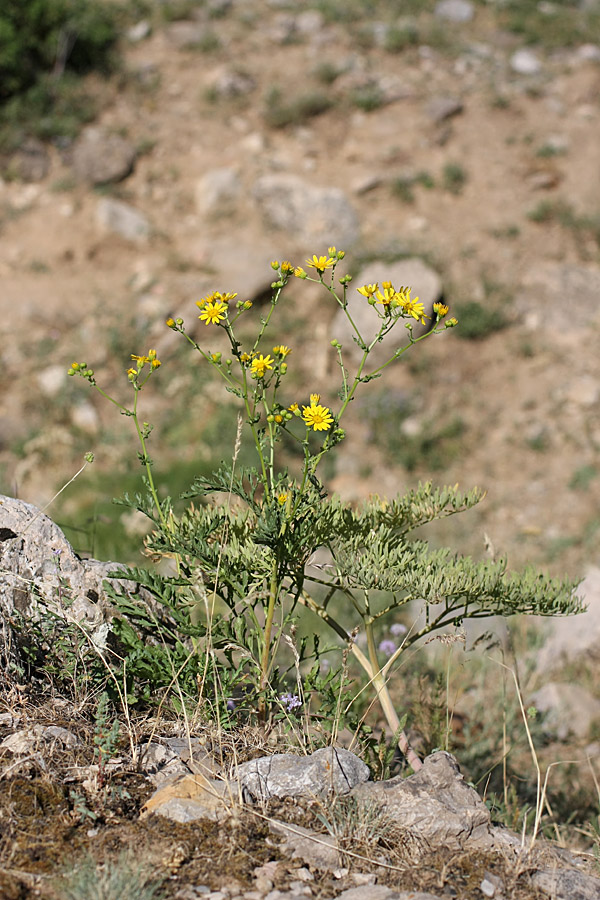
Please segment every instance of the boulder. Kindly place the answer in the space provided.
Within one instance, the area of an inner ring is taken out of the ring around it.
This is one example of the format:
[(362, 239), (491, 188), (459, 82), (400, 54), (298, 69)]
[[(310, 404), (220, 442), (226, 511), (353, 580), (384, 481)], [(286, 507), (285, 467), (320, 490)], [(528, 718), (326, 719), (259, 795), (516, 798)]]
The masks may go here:
[(359, 784), (367, 781), (369, 777), (369, 769), (362, 761), (348, 750), (328, 747), (318, 750), (309, 756), (302, 756), (286, 753), (255, 759), (237, 766), (234, 774), (241, 786), (243, 795), (253, 800), (263, 801), (275, 797), (294, 797), (298, 796), (313, 797), (333, 792), (337, 794), (346, 794)]
[(119, 135), (108, 133), (98, 127), (89, 127), (84, 130), (74, 147), (71, 162), (75, 174), (83, 181), (96, 185), (118, 182), (127, 177), (132, 171), (136, 157), (136, 150), (132, 143)]
[(349, 250), (357, 241), (360, 235), (359, 217), (344, 192), (337, 188), (314, 184), (292, 175), (276, 174), (260, 177), (255, 183), (253, 193), (266, 224), (290, 237), (301, 241), (306, 247), (307, 252), (321, 254), (332, 244), (340, 249)]
[(150, 224), (146, 217), (140, 212), (130, 205), (120, 201), (105, 197), (100, 199), (97, 206), (96, 215), (97, 222), (103, 230), (117, 235), (132, 242), (145, 242), (150, 234)]

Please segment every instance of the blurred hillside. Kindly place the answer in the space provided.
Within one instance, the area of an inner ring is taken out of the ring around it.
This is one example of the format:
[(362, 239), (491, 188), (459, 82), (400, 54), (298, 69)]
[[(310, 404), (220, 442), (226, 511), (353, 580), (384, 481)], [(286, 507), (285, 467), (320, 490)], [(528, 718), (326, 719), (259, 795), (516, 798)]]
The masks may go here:
[[(329, 488), (352, 500), (372, 492), (391, 495), (427, 478), (487, 489), (485, 503), (437, 536), (479, 556), (484, 552), (484, 534), (514, 565), (529, 562), (576, 577), (599, 559), (600, 523), (600, 2), (517, 2), (326, 0), (319, 2), (230, 0), (90, 4), (110, 10), (118, 38), (109, 67), (73, 78), (65, 64), (78, 35), (59, 66), (50, 66), (43, 88), (25, 104), (5, 99), (0, 118), (0, 213), (1, 333), (0, 491), (42, 505), (76, 472), (87, 449), (97, 458), (49, 511), (83, 553), (131, 559), (138, 522), (110, 504), (111, 496), (140, 485), (131, 423), (65, 372), (73, 359), (87, 360), (101, 385), (126, 400), (129, 356), (156, 347), (164, 365), (143, 397), (143, 415), (155, 424), (151, 446), (159, 476), (175, 492), (234, 449), (236, 407), (164, 321), (179, 314), (204, 340), (209, 332), (196, 318), (195, 300), (218, 288), (254, 300), (257, 318), (272, 278), (269, 260), (287, 258), (298, 264), (332, 244), (344, 249), (358, 288), (363, 267), (383, 281), (390, 267), (407, 258), (421, 259), (426, 283), (411, 286), (421, 296), (435, 279), (461, 326), (418, 347), (358, 396), (335, 464), (325, 474)], [(324, 294), (296, 281), (271, 342), (289, 344), (298, 398), (317, 390), (336, 409), (335, 312)]]

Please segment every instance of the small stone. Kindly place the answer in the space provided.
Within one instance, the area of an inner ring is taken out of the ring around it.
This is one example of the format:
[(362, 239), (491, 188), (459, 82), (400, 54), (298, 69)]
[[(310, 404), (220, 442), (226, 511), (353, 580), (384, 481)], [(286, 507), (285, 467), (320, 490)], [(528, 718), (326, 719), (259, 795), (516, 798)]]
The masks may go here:
[(541, 62), (535, 53), (531, 50), (523, 48), (517, 51), (510, 57), (510, 67), (515, 74), (526, 75), (533, 75), (538, 74), (541, 70)]
[(150, 225), (146, 217), (132, 206), (123, 202), (105, 197), (100, 199), (97, 206), (96, 218), (101, 227), (105, 230), (116, 234), (127, 240), (134, 242), (146, 241), (150, 233)]
[(309, 869), (305, 867), (300, 867), (302, 868), (297, 869), (295, 873), (298, 879), (305, 882), (314, 881), (314, 875)]
[(462, 102), (459, 98), (448, 96), (440, 96), (432, 99), (426, 106), (425, 112), (431, 120), (437, 124), (446, 120), (462, 112), (464, 107)]
[(65, 384), (67, 377), (65, 365), (56, 365), (46, 367), (36, 375), (37, 383), (42, 394), (47, 397), (56, 397), (62, 390)]
[(230, 167), (217, 168), (207, 172), (197, 183), (195, 192), (196, 206), (200, 214), (225, 214), (233, 210), (241, 193), (241, 183), (236, 170)]
[(74, 406), (71, 410), (70, 416), (72, 424), (76, 427), (89, 434), (97, 434), (100, 424), (100, 419), (98, 413), (93, 405), (87, 401), (83, 401)]
[(440, 0), (436, 6), (434, 12), (437, 17), (458, 24), (470, 22), (474, 15), (474, 5), (468, 0)]
[(88, 127), (83, 132), (73, 148), (72, 166), (75, 173), (80, 179), (94, 185), (98, 185), (117, 182), (122, 180), (130, 174), (135, 163), (136, 151), (132, 143), (119, 135), (107, 133), (102, 129), (95, 127)]
[(147, 20), (140, 20), (139, 22), (129, 28), (126, 33), (127, 39), (132, 43), (137, 43), (147, 38), (151, 32), (151, 23)]

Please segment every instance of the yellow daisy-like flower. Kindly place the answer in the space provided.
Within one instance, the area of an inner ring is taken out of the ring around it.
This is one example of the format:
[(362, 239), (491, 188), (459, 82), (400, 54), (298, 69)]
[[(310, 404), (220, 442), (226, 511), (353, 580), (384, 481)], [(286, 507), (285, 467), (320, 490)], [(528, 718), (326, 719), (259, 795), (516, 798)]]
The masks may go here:
[(294, 270), (294, 276), (303, 279), (305, 279), (308, 277), (306, 271), (301, 267), (296, 267)]
[(302, 418), (308, 427), (316, 431), (321, 431), (328, 430), (334, 421), (329, 408), (312, 402), (312, 397), (317, 395), (311, 395), (311, 406), (303, 406)]
[(226, 318), (227, 310), (225, 303), (216, 301), (211, 301), (206, 303), (201, 314), (198, 318), (204, 321), (206, 325), (219, 323), (222, 320)]
[(150, 358), (146, 356), (140, 355), (131, 354), (131, 359), (137, 362), (140, 369), (145, 363), (150, 362)]
[(278, 494), (277, 499), (280, 504), (283, 505), (286, 503), (288, 497), (288, 493), (286, 492), (282, 492)]
[(285, 345), (278, 345), (273, 348), (273, 352), (277, 355), (281, 356), (283, 358), (287, 357), (288, 354), (292, 352), (290, 348)]
[(156, 369), (162, 365), (161, 361), (159, 359), (155, 358), (151, 360), (151, 365), (152, 369)]
[(317, 405), (320, 401), (320, 394), (316, 393), (312, 393), (310, 396), (310, 401), (311, 405)]
[(281, 265), (281, 271), (284, 273), (290, 272), (294, 270), (294, 267), (292, 263), (288, 261), (283, 261)]
[(236, 293), (223, 293), (216, 291), (213, 296), (214, 299), (226, 304), (237, 297), (239, 295)]
[(271, 370), (273, 367), (274, 360), (268, 355), (265, 357), (261, 354), (252, 361), (250, 369), (252, 377), (260, 378), (264, 377), (266, 371)]
[(439, 318), (444, 318), (447, 314), (449, 310), (448, 306), (440, 302), (433, 303), (433, 309), (436, 314)]
[(418, 297), (412, 299), (410, 296), (411, 288), (403, 290), (401, 304), (404, 311), (405, 312), (423, 325), (426, 325), (425, 320), (429, 318), (424, 311), (424, 306), (422, 302), (420, 302)]
[(376, 284), (365, 285), (362, 287), (357, 289), (360, 294), (369, 299), (378, 291), (378, 283), (374, 283)]
[(326, 269), (331, 267), (335, 264), (336, 260), (331, 257), (323, 256), (317, 257), (314, 253), (312, 259), (306, 260), (308, 267), (313, 267), (321, 276), (325, 271)]
[(214, 292), (206, 297), (196, 301), (196, 305), (202, 310), (208, 303), (213, 303), (216, 298)]
[(382, 290), (377, 290), (375, 294), (378, 303), (382, 304), (384, 308), (388, 308), (394, 299), (396, 294), (396, 292), (393, 286), (390, 282), (382, 282)]
[(241, 363), (246, 363), (250, 361), (251, 357), (251, 355), (246, 352), (245, 352), (241, 354), (240, 359)]
[(137, 377), (138, 373), (136, 369), (130, 367), (127, 371), (128, 379), (132, 380)]
[(298, 403), (294, 402), (288, 407), (289, 411), (293, 413), (297, 413), (299, 411), (299, 407)]

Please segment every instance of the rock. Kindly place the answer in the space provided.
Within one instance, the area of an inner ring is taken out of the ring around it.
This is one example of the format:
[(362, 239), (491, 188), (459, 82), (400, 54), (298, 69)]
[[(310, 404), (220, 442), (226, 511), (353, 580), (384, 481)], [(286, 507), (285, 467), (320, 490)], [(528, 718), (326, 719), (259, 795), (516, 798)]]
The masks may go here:
[[(78, 559), (61, 530), (47, 516), (33, 506), (22, 501), (0, 495), (0, 604), (0, 621), (16, 611), (23, 616), (38, 618), (49, 608), (55, 615), (72, 619), (86, 624), (91, 631), (91, 639), (105, 642), (109, 607), (103, 582), (108, 579), (115, 587), (135, 592), (136, 585), (131, 580), (107, 578), (109, 573), (123, 568), (120, 564)], [(5, 630), (0, 641), (0, 657), (15, 662), (14, 641), (11, 649), (9, 628)]]
[(589, 692), (579, 685), (555, 682), (549, 682), (533, 694), (530, 698), (531, 702), (540, 712), (545, 714), (543, 726), (545, 732), (563, 741), (571, 735), (584, 739), (588, 737), (592, 725), (600, 720), (600, 701)]
[(80, 745), (77, 737), (71, 732), (59, 726), (50, 726), (34, 725), (30, 727), (11, 734), (0, 743), (0, 748), (6, 749), (16, 755), (25, 755), (37, 750), (43, 745), (58, 744), (63, 747), (72, 748)]
[(133, 242), (145, 242), (150, 234), (150, 225), (146, 217), (132, 206), (121, 201), (108, 198), (101, 198), (98, 202), (96, 214), (97, 221), (104, 230), (111, 232)]
[(345, 193), (341, 189), (317, 185), (292, 175), (265, 175), (256, 181), (253, 194), (267, 224), (289, 236), (300, 240), (311, 248), (309, 252), (322, 254), (328, 246), (334, 245), (341, 249), (348, 250), (357, 242), (360, 232), (359, 219)]
[(332, 872), (337, 869), (339, 865), (340, 855), (336, 840), (333, 836), (317, 833), (298, 825), (290, 825), (273, 819), (270, 823), (271, 831), (284, 839), (280, 849), (283, 854), (289, 856), (293, 859), (300, 859), (310, 865), (311, 869), (317, 869)]
[(64, 388), (67, 378), (66, 370), (64, 365), (57, 364), (46, 367), (36, 375), (36, 380), (41, 393), (47, 397), (56, 397)]
[(534, 75), (539, 73), (542, 67), (539, 59), (535, 53), (531, 50), (523, 48), (517, 51), (510, 57), (510, 67), (513, 72), (520, 75)]
[(433, 895), (427, 892), (396, 890), (383, 885), (372, 884), (363, 886), (355, 887), (344, 891), (337, 895), (336, 900), (440, 900), (439, 896)]
[(438, 96), (429, 101), (425, 107), (425, 111), (428, 116), (436, 125), (462, 112), (464, 107), (462, 101), (456, 97), (444, 96)]
[(126, 36), (131, 43), (137, 43), (149, 37), (151, 30), (151, 25), (149, 21), (144, 19), (127, 29)]
[(256, 89), (256, 80), (250, 75), (237, 69), (219, 68), (212, 76), (210, 80), (210, 86), (219, 98), (229, 99), (244, 96), (250, 93)]
[(323, 748), (308, 756), (302, 756), (286, 753), (255, 759), (237, 766), (234, 773), (242, 788), (243, 793), (255, 800), (263, 801), (273, 797), (318, 796), (332, 791), (338, 794), (346, 794), (356, 786), (369, 778), (369, 769), (360, 759), (350, 752), (341, 748)]
[(160, 743), (156, 741), (149, 743), (142, 744), (139, 748), (141, 770), (148, 774), (149, 778), (156, 787), (168, 783), (172, 783), (176, 777), (198, 774), (210, 779), (219, 776), (221, 771), (214, 758), (208, 754), (197, 738), (188, 739), (174, 738), (164, 738)]
[(9, 167), (10, 172), (22, 181), (29, 182), (35, 182), (43, 180), (46, 176), (50, 168), (50, 157), (43, 143), (33, 138), (29, 138), (24, 141), (17, 152), (11, 156)]
[(207, 818), (216, 821), (228, 817), (231, 804), (231, 795), (229, 787), (225, 781), (207, 778), (200, 774), (182, 776), (160, 786), (144, 805), (141, 811), (141, 817), (154, 813), (181, 823)]
[[(412, 298), (418, 297), (423, 302), (427, 315), (431, 314), (433, 303), (441, 298), (442, 284), (438, 274), (418, 258), (408, 258), (389, 265), (381, 262), (373, 262), (360, 271), (350, 286), (347, 294), (349, 313), (365, 341), (369, 342), (373, 340), (380, 326), (380, 321), (375, 310), (357, 290), (364, 285), (389, 280), (397, 287), (407, 286), (412, 288)], [(354, 332), (343, 310), (339, 310), (334, 319), (331, 335), (343, 344), (344, 352), (358, 359), (363, 353), (353, 339)], [(381, 362), (390, 357), (396, 348), (407, 342), (407, 337), (401, 321), (371, 352), (371, 359)], [(423, 327), (413, 320), (415, 337)]]
[(553, 900), (597, 900), (600, 896), (600, 879), (573, 869), (563, 870), (539, 871), (532, 875), (532, 884)]
[(177, 49), (183, 49), (192, 48), (196, 45), (200, 44), (206, 33), (206, 26), (198, 22), (186, 21), (177, 21), (172, 23), (165, 28), (165, 34), (169, 42)]
[(450, 851), (459, 850), (467, 844), (492, 844), (494, 840), (489, 811), (475, 790), (466, 784), (454, 758), (444, 751), (438, 751), (425, 759), (423, 767), (415, 774), (407, 778), (399, 776), (386, 781), (362, 784), (352, 789), (351, 794), (358, 802), (382, 806), (389, 816), (405, 828), (425, 846), (444, 846)]
[(569, 341), (578, 342), (587, 334), (591, 337), (600, 324), (600, 270), (599, 266), (568, 263), (546, 262), (532, 265), (527, 271), (516, 294), (515, 310), (526, 327), (537, 332), (546, 332)]
[(88, 401), (82, 401), (72, 406), (70, 413), (70, 418), (73, 425), (77, 428), (91, 435), (96, 434), (100, 426), (100, 419), (98, 413), (93, 404)]
[(587, 609), (579, 615), (549, 620), (539, 620), (541, 625), (548, 629), (548, 636), (542, 649), (536, 652), (536, 664), (538, 672), (550, 672), (569, 662), (586, 658), (591, 662), (600, 661), (600, 567), (589, 567), (584, 579), (577, 589), (577, 594), (582, 597)]
[(474, 8), (473, 3), (468, 0), (441, 0), (436, 5), (434, 13), (437, 17), (453, 23), (459, 24), (471, 21), (474, 15)]
[(224, 215), (230, 213), (234, 210), (241, 193), (241, 183), (237, 171), (230, 167), (224, 167), (207, 171), (201, 179), (197, 182), (195, 191), (196, 207), (202, 215), (210, 214)]
[(97, 127), (88, 127), (82, 132), (73, 149), (71, 164), (76, 175), (82, 180), (94, 185), (118, 182), (127, 177), (131, 172), (135, 163), (136, 151), (132, 143), (117, 134), (110, 134)]

